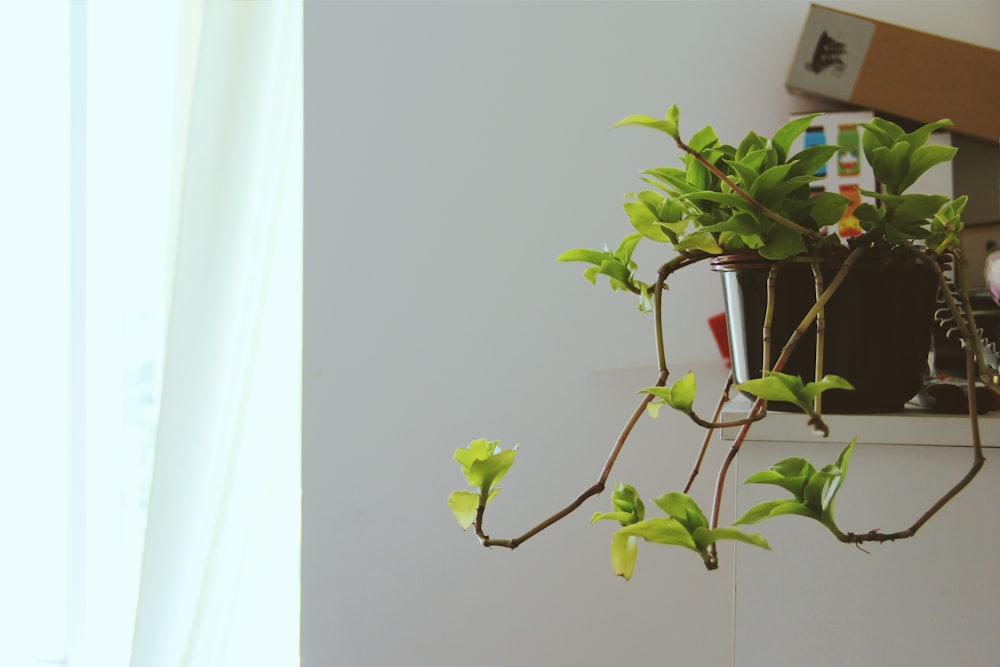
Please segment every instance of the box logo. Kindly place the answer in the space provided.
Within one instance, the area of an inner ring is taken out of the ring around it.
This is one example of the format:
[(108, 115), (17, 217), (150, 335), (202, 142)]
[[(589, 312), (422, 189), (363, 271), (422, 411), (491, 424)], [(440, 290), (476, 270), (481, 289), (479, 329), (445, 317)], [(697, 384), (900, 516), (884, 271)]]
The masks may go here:
[(818, 74), (832, 68), (831, 72), (836, 76), (840, 76), (846, 66), (844, 56), (848, 55), (846, 44), (836, 40), (824, 30), (817, 41), (810, 61), (804, 64), (808, 71)]

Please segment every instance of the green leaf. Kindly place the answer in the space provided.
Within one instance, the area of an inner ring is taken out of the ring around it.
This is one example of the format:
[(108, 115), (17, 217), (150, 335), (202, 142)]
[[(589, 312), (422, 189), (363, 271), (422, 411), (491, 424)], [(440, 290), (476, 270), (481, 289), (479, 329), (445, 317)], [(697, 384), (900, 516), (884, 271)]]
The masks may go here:
[(600, 272), (600, 266), (592, 266), (584, 271), (584, 277), (592, 284), (596, 284), (596, 279)]
[(909, 169), (909, 146), (905, 143), (896, 143), (888, 150), (880, 149), (875, 152), (875, 160), (872, 166), (876, 180), (882, 183), (888, 194), (901, 194), (900, 186)]
[(735, 389), (747, 392), (764, 399), (792, 403), (808, 414), (812, 415), (812, 403), (817, 395), (830, 389), (853, 389), (852, 385), (844, 378), (834, 375), (827, 375), (819, 381), (804, 384), (801, 377), (778, 372), (769, 372), (762, 378), (750, 380), (734, 386)]
[(458, 448), (454, 455), (454, 460), (458, 462), (462, 467), (464, 474), (468, 475), (470, 468), (475, 461), (483, 460), (492, 456), (500, 450), (499, 441), (487, 441), (484, 437), (470, 442), (466, 448)]
[(810, 183), (816, 180), (816, 177), (809, 175), (800, 175), (787, 178), (764, 193), (759, 194), (758, 201), (765, 206), (772, 209), (778, 208), (784, 201), (799, 190), (808, 187)]
[(489, 489), (503, 478), (513, 463), (516, 451), (512, 449), (499, 452), (485, 459), (474, 461), (468, 470), (467, 479), (470, 486), (477, 486), (483, 489)]
[(944, 145), (926, 145), (915, 148), (910, 158), (909, 170), (900, 184), (900, 192), (904, 191), (918, 180), (926, 171), (939, 164), (951, 161), (957, 152), (957, 148)]
[(757, 250), (761, 256), (767, 259), (778, 261), (806, 251), (802, 236), (798, 232), (780, 225), (775, 227), (765, 239), (764, 245)]
[(665, 119), (668, 123), (672, 123), (674, 127), (679, 127), (679, 109), (676, 104), (672, 104), (668, 109), (665, 115)]
[(902, 196), (898, 204), (893, 211), (891, 221), (894, 226), (902, 226), (914, 222), (922, 222), (935, 215), (949, 201), (948, 197), (941, 195), (909, 194)]
[(699, 527), (706, 528), (709, 522), (695, 500), (686, 494), (679, 492), (668, 492), (653, 499), (654, 503), (667, 514), (681, 523), (690, 533)]
[(663, 387), (649, 387), (638, 392), (650, 394), (662, 400), (662, 403), (670, 405), (674, 409), (687, 414), (691, 414), (693, 410), (693, 403), (697, 389), (696, 379), (694, 374), (690, 372), (671, 386)]
[(749, 194), (755, 199), (759, 200), (765, 196), (774, 188), (780, 184), (786, 177), (793, 166), (792, 164), (779, 164), (761, 173), (750, 189)]
[(735, 528), (730, 527), (726, 528), (698, 528), (693, 531), (692, 537), (701, 552), (705, 552), (712, 543), (721, 540), (733, 540), (753, 545), (770, 550), (770, 546), (764, 537), (759, 534), (749, 534)]
[(636, 536), (624, 533), (620, 530), (613, 535), (611, 543), (611, 560), (614, 571), (617, 576), (622, 576), (625, 580), (629, 580), (633, 575), (635, 563), (637, 555), (638, 541)]
[(625, 117), (613, 125), (612, 128), (630, 125), (638, 125), (651, 128), (664, 132), (676, 140), (679, 138), (677, 123), (668, 119), (663, 120), (659, 120), (649, 116), (640, 114), (634, 114)]
[(748, 525), (756, 523), (765, 519), (783, 515), (797, 515), (816, 520), (820, 520), (820, 513), (811, 509), (801, 502), (795, 499), (780, 499), (760, 503), (754, 506), (736, 521), (733, 525)]
[(797, 153), (788, 160), (795, 165), (792, 171), (797, 174), (802, 174), (813, 175), (821, 168), (829, 162), (840, 148), (835, 145), (818, 145), (808, 147)]
[(687, 180), (691, 185), (700, 190), (708, 189), (713, 180), (714, 176), (706, 166), (692, 156), (687, 154), (685, 161), (687, 172)]
[(610, 253), (597, 251), (591, 249), (579, 248), (566, 251), (561, 254), (557, 257), (557, 261), (564, 262), (571, 262), (578, 261), (585, 262), (599, 266), (610, 257)]
[(688, 234), (681, 238), (674, 244), (674, 248), (679, 251), (700, 250), (713, 255), (722, 254), (722, 249), (712, 234), (704, 231), (697, 231)]
[(630, 270), (615, 258), (604, 260), (599, 269), (599, 273), (607, 275), (613, 279), (618, 281), (623, 285), (629, 285), (631, 280), (631, 274)]
[(652, 176), (666, 186), (665, 189), (669, 192), (681, 194), (681, 193), (690, 192), (695, 189), (687, 180), (687, 176), (686, 171), (678, 168), (670, 167), (661, 167), (643, 171), (642, 173)]
[(751, 380), (735, 385), (734, 389), (747, 392), (763, 399), (793, 403), (801, 407), (805, 402), (802, 392), (804, 388), (801, 378), (797, 376), (792, 376), (782, 373), (770, 373), (764, 377)]
[(855, 447), (857, 438), (855, 437), (849, 442), (841, 452), (835, 464), (836, 468), (840, 470), (840, 475), (836, 479), (832, 480), (830, 485), (827, 489), (821, 504), (824, 515), (832, 522), (835, 497), (841, 486), (847, 474), (849, 461)]
[(798, 457), (790, 457), (776, 464), (769, 469), (757, 472), (746, 479), (744, 483), (770, 484), (780, 486), (794, 495), (797, 500), (802, 501), (804, 497), (804, 489), (808, 480), (816, 471), (812, 464), (806, 460)]
[(709, 125), (704, 127), (699, 130), (689, 139), (688, 144), (693, 150), (704, 153), (709, 149), (717, 145), (719, 140), (716, 132), (713, 127)]
[(855, 390), (852, 384), (844, 378), (836, 375), (828, 374), (819, 381), (807, 383), (803, 389), (803, 394), (807, 401), (812, 401), (820, 394), (825, 391), (831, 389)]
[(738, 161), (745, 162), (748, 155), (755, 153), (759, 155), (752, 161), (747, 162), (751, 164), (756, 161), (755, 169), (759, 170), (759, 165), (763, 163), (763, 154), (767, 144), (767, 139), (754, 132), (756, 131), (750, 130), (740, 143), (736, 151), (736, 157)]
[(906, 142), (910, 147), (912, 152), (918, 148), (924, 146), (932, 134), (938, 130), (953, 125), (952, 121), (948, 119), (943, 119), (936, 122), (926, 124), (910, 133), (899, 136), (896, 141)]
[(772, 144), (777, 150), (780, 161), (784, 162), (794, 141), (811, 125), (813, 120), (822, 114), (817, 113), (804, 116), (794, 119), (788, 122), (783, 126), (773, 135)]
[(751, 166), (743, 162), (732, 160), (727, 160), (726, 162), (732, 170), (737, 175), (739, 183), (745, 190), (749, 190), (760, 176), (759, 172)]
[(841, 475), (841, 471), (836, 466), (828, 465), (811, 476), (806, 485), (803, 494), (803, 501), (807, 507), (819, 513), (823, 512), (823, 500), (825, 492), (832, 481)]
[(615, 511), (607, 513), (596, 512), (592, 517), (591, 523), (601, 520), (617, 520), (624, 526), (643, 520), (645, 511), (644, 504), (635, 488), (630, 485), (619, 482), (612, 494), (612, 503)]
[(640, 234), (655, 241), (662, 242), (672, 242), (676, 241), (676, 236), (667, 230), (663, 225), (659, 223), (654, 212), (644, 202), (626, 202), (624, 207), (632, 225)]
[(631, 261), (634, 250), (637, 245), (644, 236), (640, 233), (635, 233), (627, 236), (622, 240), (614, 254), (617, 259), (623, 264), (628, 265)]
[(591, 518), (591, 523), (603, 520), (613, 520), (617, 521), (623, 525), (628, 525), (632, 515), (630, 512), (622, 511), (615, 511), (611, 512), (595, 512)]
[(849, 203), (847, 198), (837, 193), (831, 192), (825, 192), (809, 198), (809, 215), (819, 227), (837, 224), (842, 218)]
[(455, 491), (450, 494), (448, 504), (463, 530), (467, 530), (470, 525), (474, 522), (476, 514), (478, 510), (479, 498), (479, 494), (467, 491)]
[(657, 517), (626, 526), (619, 529), (616, 534), (624, 534), (636, 536), (653, 543), (682, 546), (697, 551), (697, 547), (690, 533), (680, 522), (673, 518)]

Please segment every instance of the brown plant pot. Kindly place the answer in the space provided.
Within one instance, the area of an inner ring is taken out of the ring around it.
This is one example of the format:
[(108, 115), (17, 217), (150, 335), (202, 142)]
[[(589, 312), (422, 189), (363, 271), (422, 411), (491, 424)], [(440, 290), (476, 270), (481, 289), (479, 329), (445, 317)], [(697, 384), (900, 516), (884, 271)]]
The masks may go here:
[[(938, 284), (933, 268), (912, 262), (894, 262), (884, 267), (877, 254), (869, 252), (852, 269), (825, 308), (824, 374), (836, 374), (849, 380), (856, 390), (829, 390), (822, 395), (824, 413), (878, 413), (899, 411), (917, 394), (929, 374), (928, 357), (932, 341)], [(725, 299), (732, 367), (736, 383), (762, 376), (764, 314), (767, 306), (767, 276), (772, 263), (751, 252), (736, 252), (712, 259), (712, 268), (721, 274)], [(787, 263), (777, 273), (771, 344), (771, 365), (779, 358), (782, 348), (815, 301), (815, 282), (809, 264)], [(808, 380), (815, 378), (816, 326), (814, 321), (800, 341), (782, 371)], [(824, 285), (832, 280), (845, 254), (821, 263)], [(796, 409), (790, 405), (771, 401), (768, 408), (779, 410)]]

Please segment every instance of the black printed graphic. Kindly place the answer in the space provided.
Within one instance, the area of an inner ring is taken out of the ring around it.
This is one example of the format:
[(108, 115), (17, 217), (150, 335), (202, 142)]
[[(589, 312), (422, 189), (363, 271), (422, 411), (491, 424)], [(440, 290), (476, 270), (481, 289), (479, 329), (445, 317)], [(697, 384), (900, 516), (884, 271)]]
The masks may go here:
[(805, 67), (808, 71), (819, 74), (831, 68), (833, 73), (839, 77), (846, 65), (843, 56), (847, 55), (846, 45), (832, 38), (827, 32), (823, 31), (814, 50), (811, 62), (806, 63)]

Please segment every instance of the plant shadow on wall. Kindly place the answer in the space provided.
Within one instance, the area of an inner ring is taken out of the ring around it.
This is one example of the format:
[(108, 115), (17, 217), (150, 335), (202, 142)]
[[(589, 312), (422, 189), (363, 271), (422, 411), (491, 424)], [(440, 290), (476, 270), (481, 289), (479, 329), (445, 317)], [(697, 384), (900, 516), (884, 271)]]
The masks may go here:
[[(594, 513), (592, 521), (616, 521), (620, 525), (610, 538), (613, 571), (628, 580), (633, 574), (639, 541), (685, 547), (697, 553), (709, 570), (718, 568), (717, 541), (733, 540), (769, 549), (764, 536), (741, 528), (779, 515), (796, 515), (818, 521), (841, 542), (857, 545), (909, 538), (973, 479), (983, 464), (975, 398), (977, 381), (998, 394), (994, 347), (984, 344), (969, 302), (967, 268), (958, 243), (966, 197), (906, 193), (920, 176), (935, 165), (953, 160), (956, 148), (926, 143), (933, 131), (951, 124), (946, 119), (907, 133), (897, 125), (879, 118), (863, 124), (862, 151), (881, 187), (879, 192), (861, 191), (875, 202), (858, 204), (851, 213), (860, 232), (847, 238), (835, 233), (851, 202), (839, 193), (812, 193), (816, 173), (838, 152), (839, 146), (814, 145), (790, 155), (791, 147), (819, 114), (792, 119), (769, 139), (751, 131), (736, 147), (722, 143), (710, 125), (682, 141), (676, 105), (661, 119), (640, 115), (627, 116), (614, 126), (637, 125), (666, 133), (681, 151), (681, 166), (646, 169), (641, 180), (653, 188), (630, 195), (624, 208), (634, 229), (614, 250), (575, 249), (563, 253), (558, 260), (588, 263), (584, 276), (592, 283), (605, 276), (613, 290), (636, 295), (640, 311), (652, 313), (659, 373), (654, 384), (640, 391), (641, 400), (626, 422), (597, 479), (566, 506), (515, 538), (499, 539), (486, 534), (484, 516), (517, 452), (479, 438), (454, 453), (471, 490), (454, 491), (447, 502), (464, 530), (471, 526), (483, 546), (513, 549), (578, 509), (585, 501), (604, 490), (613, 467), (637, 421), (647, 414), (655, 420), (665, 405), (706, 429), (684, 486), (651, 499), (662, 514), (650, 518), (636, 488), (619, 482), (611, 495), (612, 511)], [(785, 496), (753, 506), (731, 526), (718, 526), (726, 476), (752, 425), (766, 417), (768, 409), (803, 411), (807, 428), (826, 438), (830, 433), (822, 415), (826, 412), (882, 412), (902, 409), (924, 381), (934, 319), (957, 332), (965, 350), (973, 462), (968, 472), (910, 526), (895, 532), (847, 532), (836, 523), (834, 509), (857, 438), (846, 444), (835, 461), (820, 466), (794, 456), (750, 476), (745, 482), (778, 486)], [(710, 419), (695, 411), (697, 381), (692, 373), (669, 385), (662, 302), (669, 278), (679, 270), (707, 260), (723, 276), (734, 368)], [(708, 513), (689, 494), (714, 431), (724, 427), (739, 429), (719, 470)], [(672, 256), (644, 283), (632, 255), (638, 243), (651, 241), (672, 249)], [(718, 421), (733, 389), (751, 400), (746, 417), (726, 423)], [(898, 324), (904, 313), (916, 314), (917, 322)]]

